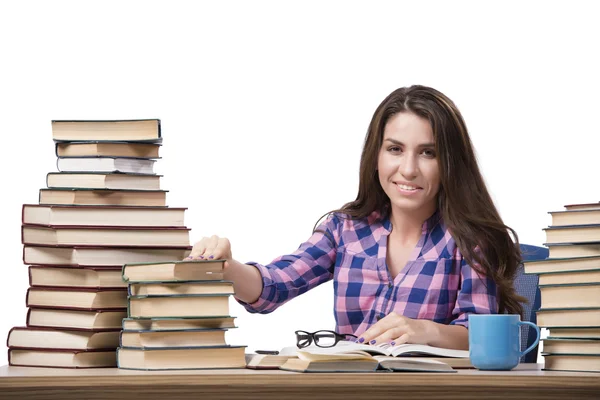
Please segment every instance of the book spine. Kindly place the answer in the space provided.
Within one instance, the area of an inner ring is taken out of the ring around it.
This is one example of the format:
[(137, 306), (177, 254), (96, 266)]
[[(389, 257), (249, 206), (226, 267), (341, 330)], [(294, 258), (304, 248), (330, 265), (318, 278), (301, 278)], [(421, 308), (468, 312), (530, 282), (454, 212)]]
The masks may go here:
[(31, 326), (30, 324), (31, 308), (28, 308), (26, 316), (26, 326)]
[(9, 342), (12, 332), (17, 328), (15, 327), (14, 327), (10, 329), (7, 335), (6, 344), (7, 347), (9, 347)]
[(31, 288), (28, 288), (26, 294), (26, 307), (29, 307), (29, 296)]
[(29, 284), (29, 286), (33, 286), (32, 281), (32, 268), (30, 265), (28, 268)]

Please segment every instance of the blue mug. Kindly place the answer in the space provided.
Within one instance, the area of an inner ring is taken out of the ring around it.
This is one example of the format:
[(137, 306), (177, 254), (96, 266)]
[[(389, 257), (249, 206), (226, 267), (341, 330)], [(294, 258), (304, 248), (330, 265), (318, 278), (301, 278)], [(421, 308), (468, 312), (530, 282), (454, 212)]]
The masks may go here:
[[(533, 350), (540, 341), (540, 330), (534, 323), (520, 321), (520, 316), (511, 314), (470, 314), (468, 319), (469, 323), (468, 333), (469, 337), (469, 347), (470, 361), (475, 368), (482, 370), (510, 370), (517, 366), (521, 357)], [(521, 352), (521, 328), (524, 324), (535, 329), (537, 335), (534, 343), (525, 350)]]

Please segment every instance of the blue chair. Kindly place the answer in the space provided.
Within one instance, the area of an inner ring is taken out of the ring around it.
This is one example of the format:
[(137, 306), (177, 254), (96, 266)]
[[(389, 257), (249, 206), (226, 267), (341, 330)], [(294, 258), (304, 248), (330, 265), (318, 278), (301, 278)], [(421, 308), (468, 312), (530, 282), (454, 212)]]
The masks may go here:
[[(520, 265), (518, 269), (514, 284), (517, 293), (522, 296), (528, 299), (528, 303), (523, 303), (524, 314), (523, 316), (524, 320), (536, 323), (536, 311), (539, 310), (541, 303), (541, 297), (538, 282), (538, 275), (529, 275), (525, 274), (523, 265)], [(521, 243), (520, 247), (523, 261), (534, 261), (548, 258), (549, 252), (548, 248), (529, 245)], [(528, 327), (522, 328), (521, 343), (521, 348), (525, 349), (535, 342), (535, 329)], [(530, 352), (521, 358), (521, 363), (537, 363), (538, 345)]]

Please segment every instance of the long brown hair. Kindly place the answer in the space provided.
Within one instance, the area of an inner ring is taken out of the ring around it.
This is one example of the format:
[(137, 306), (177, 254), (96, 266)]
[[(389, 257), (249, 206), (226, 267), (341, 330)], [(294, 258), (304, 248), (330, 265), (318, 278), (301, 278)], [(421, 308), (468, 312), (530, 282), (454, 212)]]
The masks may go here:
[(386, 97), (376, 110), (369, 125), (361, 157), (358, 195), (355, 200), (332, 212), (339, 212), (354, 218), (365, 218), (375, 211), (379, 211), (385, 217), (391, 210), (390, 200), (381, 186), (377, 172), (378, 155), (382, 145), (384, 129), (388, 119), (399, 112), (411, 112), (429, 121), (432, 127), (440, 172), (440, 189), (438, 195), (438, 211), (464, 257), (477, 272), (492, 279), (497, 285), (499, 313), (523, 314), (522, 302), (528, 301), (516, 293), (513, 284), (521, 258), (518, 237), (515, 231), (503, 223), (484, 182), (465, 123), (458, 109), (450, 99), (440, 92), (430, 87), (416, 85), (397, 89)]

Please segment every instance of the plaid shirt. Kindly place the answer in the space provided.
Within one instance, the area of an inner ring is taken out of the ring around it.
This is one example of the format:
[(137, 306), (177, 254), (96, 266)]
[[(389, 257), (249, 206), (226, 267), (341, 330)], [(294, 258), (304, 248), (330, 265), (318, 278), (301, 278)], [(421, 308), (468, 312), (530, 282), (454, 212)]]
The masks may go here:
[(292, 254), (279, 257), (266, 266), (251, 262), (261, 273), (263, 281), (263, 290), (257, 302), (248, 304), (238, 300), (250, 312), (269, 313), (293, 298), (329, 280), (334, 279), (334, 310), (337, 332), (360, 335), (380, 318), (392, 312), (414, 319), (426, 319), (445, 324), (458, 324), (468, 327), (468, 314), (497, 313), (496, 285), (492, 280), (478, 274), (466, 263), (454, 240), (437, 212), (424, 222), (421, 236), (407, 263), (393, 280), (386, 263), (387, 240), (392, 228), (389, 218), (381, 219), (379, 213), (375, 212), (365, 219), (349, 219), (340, 214), (332, 214), (317, 229), (308, 241), (304, 243)]

